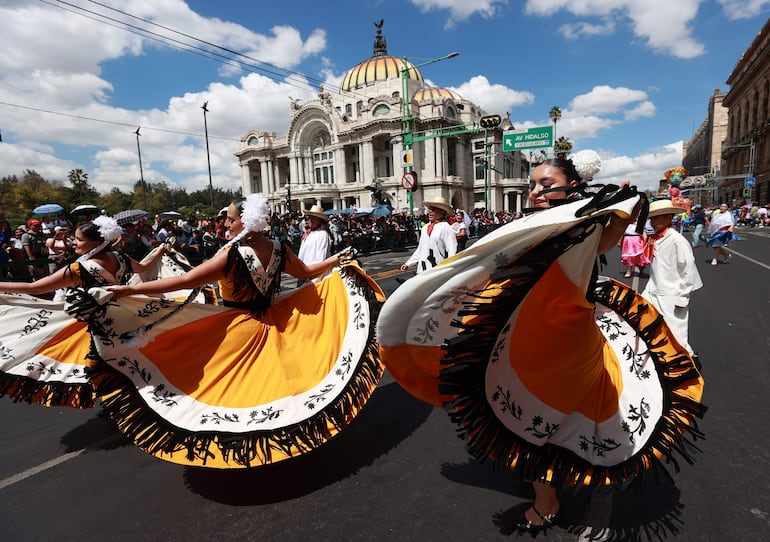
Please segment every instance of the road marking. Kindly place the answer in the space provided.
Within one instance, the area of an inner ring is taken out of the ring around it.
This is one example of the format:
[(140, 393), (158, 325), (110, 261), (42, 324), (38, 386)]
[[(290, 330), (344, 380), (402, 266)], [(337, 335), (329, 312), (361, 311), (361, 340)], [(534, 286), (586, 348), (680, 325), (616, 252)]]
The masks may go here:
[(746, 255), (734, 250), (731, 246), (728, 252), (745, 259), (749, 261), (766, 269), (770, 270), (770, 265), (764, 263), (756, 260)]
[(408, 271), (402, 271), (398, 268), (387, 271), (384, 271), (370, 276), (375, 280), (392, 277), (393, 276), (402, 274)]
[[(31, 477), (79, 456), (90, 451), (87, 449), (83, 449), (68, 453), (21, 472), (17, 474), (0, 481), (0, 490)], [(89, 447), (99, 447), (114, 441), (120, 440), (123, 437), (120, 435), (113, 435), (92, 444)]]

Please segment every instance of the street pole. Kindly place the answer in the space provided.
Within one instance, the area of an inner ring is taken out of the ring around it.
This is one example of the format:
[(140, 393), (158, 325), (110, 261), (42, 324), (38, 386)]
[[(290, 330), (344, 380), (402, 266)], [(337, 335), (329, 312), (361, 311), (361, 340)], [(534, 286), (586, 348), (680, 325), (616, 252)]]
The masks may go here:
[[(402, 86), (401, 97), (402, 119), (402, 134), (403, 150), (407, 151), (412, 148), (413, 138), (413, 124), (414, 118), (411, 114), (410, 107), (409, 84), (409, 71), (430, 64), (458, 56), (459, 52), (453, 52), (441, 57), (437, 58), (415, 65), (410, 65), (406, 57), (403, 58), (403, 64), (401, 70), (401, 78)], [(413, 216), (413, 190), (407, 190), (407, 198), (409, 209), (409, 215)], [(405, 173), (410, 172), (414, 169), (411, 164), (403, 167)]]
[(488, 135), (489, 130), (485, 127), (484, 132), (484, 198), (485, 210), (490, 213), (488, 198), (489, 170), (489, 158)]
[(210, 195), (210, 205), (212, 209), (214, 209), (213, 194), (213, 189), (211, 169), (210, 156), (208, 136), (207, 127), (207, 111), (208, 113), (207, 104), (209, 102), (205, 101), (202, 107), (204, 119), (204, 125), (206, 146), (207, 156), (208, 168)]
[(139, 139), (140, 135), (140, 128), (139, 126), (135, 132), (137, 144), (138, 155), (140, 171), (140, 178), (141, 180), (144, 199), (144, 210), (147, 210), (147, 193), (146, 184), (143, 177), (143, 171), (141, 155)]

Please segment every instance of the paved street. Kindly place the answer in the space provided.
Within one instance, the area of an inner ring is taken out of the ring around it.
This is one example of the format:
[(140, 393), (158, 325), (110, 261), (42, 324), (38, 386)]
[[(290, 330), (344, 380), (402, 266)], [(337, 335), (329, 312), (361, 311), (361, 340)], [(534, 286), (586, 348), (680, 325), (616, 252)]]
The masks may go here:
[[(0, 540), (18, 542), (52, 540), (165, 541), (322, 540), (474, 541), (503, 540), (510, 536), (506, 521), (512, 510), (530, 498), (529, 488), (515, 485), (506, 474), (470, 461), (445, 414), (410, 397), (387, 374), (365, 409), (349, 428), (318, 451), (296, 459), (248, 471), (213, 471), (176, 466), (148, 456), (127, 443), (96, 410), (47, 409), (0, 400)], [(590, 540), (770, 541), (770, 434), (767, 429), (770, 410), (766, 392), (770, 386), (770, 229), (743, 229), (737, 232), (744, 240), (733, 244), (732, 263), (710, 266), (711, 248), (696, 248), (696, 259), (705, 287), (694, 295), (691, 307), (691, 343), (701, 354), (709, 410), (701, 426), (707, 436), (696, 464), (683, 466), (673, 483), (648, 484), (644, 492), (564, 495), (563, 502), (567, 525), (590, 524), (595, 536), (562, 527), (548, 532), (546, 539), (558, 541)], [(361, 260), (389, 294), (398, 286), (393, 270), (409, 256), (407, 252), (376, 255)], [(623, 279), (617, 249), (608, 255), (610, 264), (603, 273)], [(634, 277), (640, 290), (646, 278)]]

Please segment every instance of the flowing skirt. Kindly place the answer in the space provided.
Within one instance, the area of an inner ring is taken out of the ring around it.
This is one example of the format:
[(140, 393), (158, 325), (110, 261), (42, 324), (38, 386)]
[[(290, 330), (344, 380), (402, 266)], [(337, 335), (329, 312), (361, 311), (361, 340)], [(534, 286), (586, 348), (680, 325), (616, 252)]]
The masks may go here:
[(645, 242), (641, 236), (628, 235), (624, 235), (621, 248), (621, 262), (624, 267), (636, 266), (641, 267), (647, 267), (650, 263), (649, 258), (644, 254)]
[[(177, 308), (178, 302), (135, 296), (111, 301), (90, 315), (89, 324), (100, 363), (91, 371), (101, 403), (121, 431), (146, 453), (174, 463), (220, 468), (242, 468), (277, 462), (313, 450), (338, 433), (359, 413), (377, 385), (383, 371), (375, 345), (373, 325), (384, 297), (378, 287), (353, 263), (279, 297), (260, 319), (245, 310), (192, 303), (163, 322), (163, 317)], [(142, 337), (133, 331), (150, 323), (154, 326)]]
[(702, 437), (695, 420), (706, 410), (700, 403), (703, 381), (687, 351), (678, 344), (661, 317), (649, 303), (622, 284), (607, 279), (598, 281), (587, 297), (603, 223), (599, 218), (606, 213), (630, 214), (635, 198), (602, 208), (601, 202), (578, 202), (536, 213), (499, 229), (454, 258), (407, 282), (386, 301), (378, 326), (383, 361), (396, 380), (416, 397), (447, 409), (471, 453), (478, 460), (490, 459), (505, 466), (526, 481), (543, 480), (555, 484), (599, 486), (621, 484), (651, 470), (663, 470), (663, 460), (677, 468), (677, 456), (691, 462), (694, 441)]

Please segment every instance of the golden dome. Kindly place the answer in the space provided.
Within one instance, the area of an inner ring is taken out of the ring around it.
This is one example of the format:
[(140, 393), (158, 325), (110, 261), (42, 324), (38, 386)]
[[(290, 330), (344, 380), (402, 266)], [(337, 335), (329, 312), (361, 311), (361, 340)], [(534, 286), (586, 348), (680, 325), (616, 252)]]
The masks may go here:
[(434, 88), (430, 87), (421, 89), (416, 92), (413, 99), (418, 102), (429, 101), (440, 101), (443, 99), (450, 99), (457, 102), (462, 100), (461, 96), (451, 89), (445, 88)]
[(412, 65), (409, 61), (401, 58), (389, 56), (376, 56), (358, 64), (348, 71), (343, 79), (340, 89), (342, 91), (349, 91), (359, 87), (379, 81), (384, 81), (390, 79), (400, 79), (402, 69), (407, 68), (409, 79), (423, 81), (423, 78), (419, 70)]

